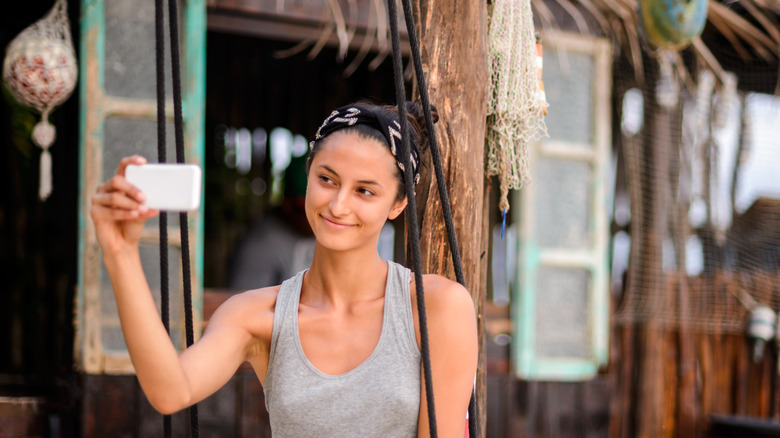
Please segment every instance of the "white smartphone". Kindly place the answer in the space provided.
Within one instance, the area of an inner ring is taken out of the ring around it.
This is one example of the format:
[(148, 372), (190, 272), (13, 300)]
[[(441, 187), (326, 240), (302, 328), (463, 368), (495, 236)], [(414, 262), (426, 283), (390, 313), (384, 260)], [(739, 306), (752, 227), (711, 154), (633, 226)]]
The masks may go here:
[(166, 211), (193, 211), (199, 208), (201, 196), (201, 184), (202, 174), (201, 170), (197, 165), (189, 164), (156, 164), (134, 165), (127, 165), (125, 176), (128, 181), (139, 189), (147, 196), (144, 203), (148, 208)]

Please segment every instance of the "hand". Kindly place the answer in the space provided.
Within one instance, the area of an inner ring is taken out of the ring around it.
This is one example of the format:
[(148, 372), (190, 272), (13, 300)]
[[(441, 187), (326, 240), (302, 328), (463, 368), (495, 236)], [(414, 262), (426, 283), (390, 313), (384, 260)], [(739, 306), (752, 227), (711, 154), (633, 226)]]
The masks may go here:
[(114, 176), (106, 182), (98, 187), (97, 192), (92, 198), (91, 216), (96, 228), (97, 238), (104, 252), (114, 254), (123, 250), (137, 245), (146, 220), (158, 214), (158, 210), (151, 210), (142, 204), (146, 197), (140, 190), (127, 181), (125, 177), (125, 169), (130, 164), (142, 165), (147, 163), (143, 156), (133, 155), (122, 159)]

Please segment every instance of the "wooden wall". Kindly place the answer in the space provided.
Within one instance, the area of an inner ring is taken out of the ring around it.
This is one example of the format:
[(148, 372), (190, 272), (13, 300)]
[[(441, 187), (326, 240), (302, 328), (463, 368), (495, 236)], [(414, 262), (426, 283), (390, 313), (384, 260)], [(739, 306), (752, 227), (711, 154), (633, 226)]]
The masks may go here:
[[(163, 416), (154, 410), (146, 399), (135, 376), (83, 375), (83, 400), (81, 437), (143, 438), (163, 435)], [(201, 438), (216, 437), (271, 437), (270, 429), (261, 386), (253, 371), (247, 368), (241, 368), (231, 380), (219, 391), (198, 405), (199, 430)], [(186, 410), (172, 416), (172, 437), (189, 437), (189, 416)]]
[[(83, 390), (81, 428), (81, 437), (86, 438), (110, 437), (115, 438), (140, 438), (163, 436), (163, 416), (154, 410), (145, 397), (135, 376), (113, 376), (84, 374), (80, 385)], [(270, 426), (261, 385), (249, 364), (244, 364), (227, 384), (215, 394), (198, 404), (199, 433), (202, 438), (215, 437), (271, 437)], [(206, 291), (204, 295), (204, 320), (208, 320), (218, 306), (232, 294), (226, 292)], [(172, 416), (172, 437), (189, 437), (189, 415), (186, 410)]]
[[(543, 382), (521, 381), (515, 377), (509, 359), (509, 345), (501, 346), (492, 341), (497, 334), (506, 333), (510, 322), (508, 309), (489, 306), (486, 313), (488, 334), (487, 437), (534, 437), (538, 438), (569, 437), (651, 438), (742, 437), (780, 436), (780, 380), (778, 376), (778, 345), (773, 342), (766, 344), (763, 360), (752, 362), (753, 343), (734, 327), (734, 322), (723, 321), (724, 330), (716, 330), (714, 318), (707, 327), (701, 317), (705, 310), (699, 307), (698, 325), (662, 324), (650, 318), (632, 323), (612, 322), (609, 364), (596, 379), (584, 382)], [(747, 292), (764, 303), (775, 303), (780, 295), (780, 273), (771, 274), (772, 281), (766, 281), (767, 273), (756, 274), (742, 273), (741, 277), (720, 275), (709, 278), (688, 279), (692, 303), (711, 305), (711, 316), (746, 322), (747, 310), (739, 304), (729, 304), (727, 299), (736, 300), (731, 291)], [(644, 434), (640, 425), (650, 417), (661, 419), (653, 426), (657, 433)], [(668, 280), (669, 293), (674, 293), (680, 284)], [(641, 371), (649, 363), (661, 364), (652, 370)], [(640, 390), (648, 392), (645, 398), (636, 397)], [(641, 404), (649, 398), (653, 404)], [(715, 299), (719, 292), (725, 294), (719, 299)], [(651, 355), (657, 360), (644, 360)]]
[(497, 343), (501, 335), (511, 333), (511, 322), (509, 318), (509, 308), (486, 304), (487, 360), (487, 426), (486, 437), (491, 438), (518, 437), (559, 438), (579, 437), (586, 438), (608, 437), (610, 422), (610, 401), (613, 395), (611, 377), (605, 374), (587, 382), (548, 382), (519, 380), (515, 375), (510, 360), (510, 346)]

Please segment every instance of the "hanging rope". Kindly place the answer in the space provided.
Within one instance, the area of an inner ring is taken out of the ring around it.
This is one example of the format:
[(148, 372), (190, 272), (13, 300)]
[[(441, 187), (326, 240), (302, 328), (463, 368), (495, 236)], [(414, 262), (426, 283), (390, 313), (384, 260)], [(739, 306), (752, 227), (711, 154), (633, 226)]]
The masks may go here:
[[(171, 61), (175, 140), (176, 148), (176, 163), (185, 163), (181, 87), (178, 18), (177, 0), (168, 0), (168, 6), (170, 43), (171, 49)], [(165, 120), (164, 63), (163, 0), (155, 0), (156, 49), (158, 148), (159, 162), (166, 162), (165, 139)], [(192, 295), (189, 238), (187, 212), (181, 212), (179, 216), (181, 239), (182, 275), (183, 283), (186, 347), (191, 346), (194, 342), (194, 335), (192, 309)], [(167, 241), (167, 218), (164, 212), (160, 214), (160, 257), (162, 282), (161, 287), (161, 316), (167, 332), (169, 330), (169, 315)], [(199, 434), (197, 404), (189, 407), (191, 436), (197, 438)], [(166, 438), (171, 436), (170, 416), (165, 416), (164, 421), (164, 434)]]
[[(457, 238), (455, 234), (451, 208), (442, 165), (425, 77), (423, 69), (415, 24), (409, 0), (402, 0), (409, 41), (429, 138), (430, 148), (436, 176), (439, 195), (442, 202), (443, 213), (457, 281), (465, 287), (465, 281)], [(429, 347), (427, 336), (427, 322), (422, 281), (422, 273), (417, 213), (415, 208), (407, 208), (416, 285), (418, 310), (420, 322), (421, 340), (430, 432), (431, 437), (437, 436)], [(403, 79), (400, 40), (397, 23), (398, 18), (395, 0), (387, 0), (392, 41), (394, 77), (398, 109), (402, 130), (402, 156), (405, 168), (410, 168), (409, 157), (408, 123), (405, 105), (405, 90)], [(469, 434), (472, 438), (477, 436), (476, 394), (472, 393), (469, 405)], [(415, 206), (414, 186), (411, 173), (404, 173), (404, 182), (410, 205)]]
[[(425, 307), (420, 250), (419, 233), (415, 201), (414, 185), (412, 172), (403, 172), (405, 189), (408, 198), (408, 205), (413, 206), (407, 210), (411, 244), (413, 251), (413, 261), (420, 331), (424, 378), (430, 434), (431, 438), (437, 438), (437, 431), (428, 338), (426, 309)], [(396, 97), (402, 137), (400, 157), (401, 155), (405, 169), (412, 169), (410, 160), (409, 129), (405, 105), (406, 101), (401, 54), (400, 39), (397, 21), (397, 11), (395, 0), (387, 0), (391, 33), (393, 67)]]
[[(176, 148), (176, 163), (185, 163), (183, 127), (179, 42), (178, 15), (177, 0), (168, 0), (169, 8), (169, 29), (171, 50), (173, 103), (174, 113), (174, 125)], [(192, 295), (190, 261), (190, 253), (188, 231), (188, 221), (186, 212), (180, 212), (179, 216), (181, 243), (184, 305), (186, 343), (187, 348), (194, 343), (193, 319), (192, 312)], [(199, 434), (197, 405), (193, 405), (189, 408), (191, 428), (191, 436), (197, 438)]]
[[(155, 0), (155, 32), (156, 74), (157, 122), (157, 136), (158, 162), (163, 163), (167, 162), (166, 143), (165, 101), (164, 66), (164, 25), (163, 0)], [(161, 318), (166, 331), (170, 335), (169, 308), (168, 249), (167, 213), (161, 211), (159, 217), (160, 253), (161, 291)], [(163, 415), (163, 434), (165, 438), (170, 438), (172, 434), (171, 415)]]

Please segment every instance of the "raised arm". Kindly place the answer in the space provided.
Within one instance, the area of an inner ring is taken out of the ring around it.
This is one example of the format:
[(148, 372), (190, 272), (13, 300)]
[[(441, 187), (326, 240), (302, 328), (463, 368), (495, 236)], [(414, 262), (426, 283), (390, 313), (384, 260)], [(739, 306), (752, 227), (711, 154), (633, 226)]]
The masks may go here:
[(215, 315), (209, 328), (199, 341), (179, 356), (161, 321), (141, 265), (138, 243), (145, 221), (158, 213), (143, 206), (144, 195), (123, 177), (127, 164), (145, 164), (144, 157), (134, 156), (122, 160), (115, 176), (99, 187), (92, 200), (91, 216), (95, 224), (98, 239), (103, 251), (103, 259), (113, 287), (122, 329), (129, 353), (142, 389), (155, 409), (163, 413), (172, 413), (203, 399), (221, 387), (247, 357), (253, 336), (240, 322), (242, 318), (231, 318), (231, 314), (242, 313), (242, 306), (227, 302)]
[[(463, 438), (466, 428), (466, 415), (476, 373), (478, 352), (477, 320), (472, 299), (467, 290), (457, 283), (436, 275), (426, 275), (424, 280), (427, 322), (432, 370), (434, 399), (436, 414), (438, 436), (444, 438)], [(425, 385), (423, 379), (421, 391), (421, 403), (418, 427), (418, 437), (429, 437), (429, 429)], [(419, 336), (418, 322), (416, 318), (415, 325)], [(416, 306), (414, 306), (417, 319)]]

